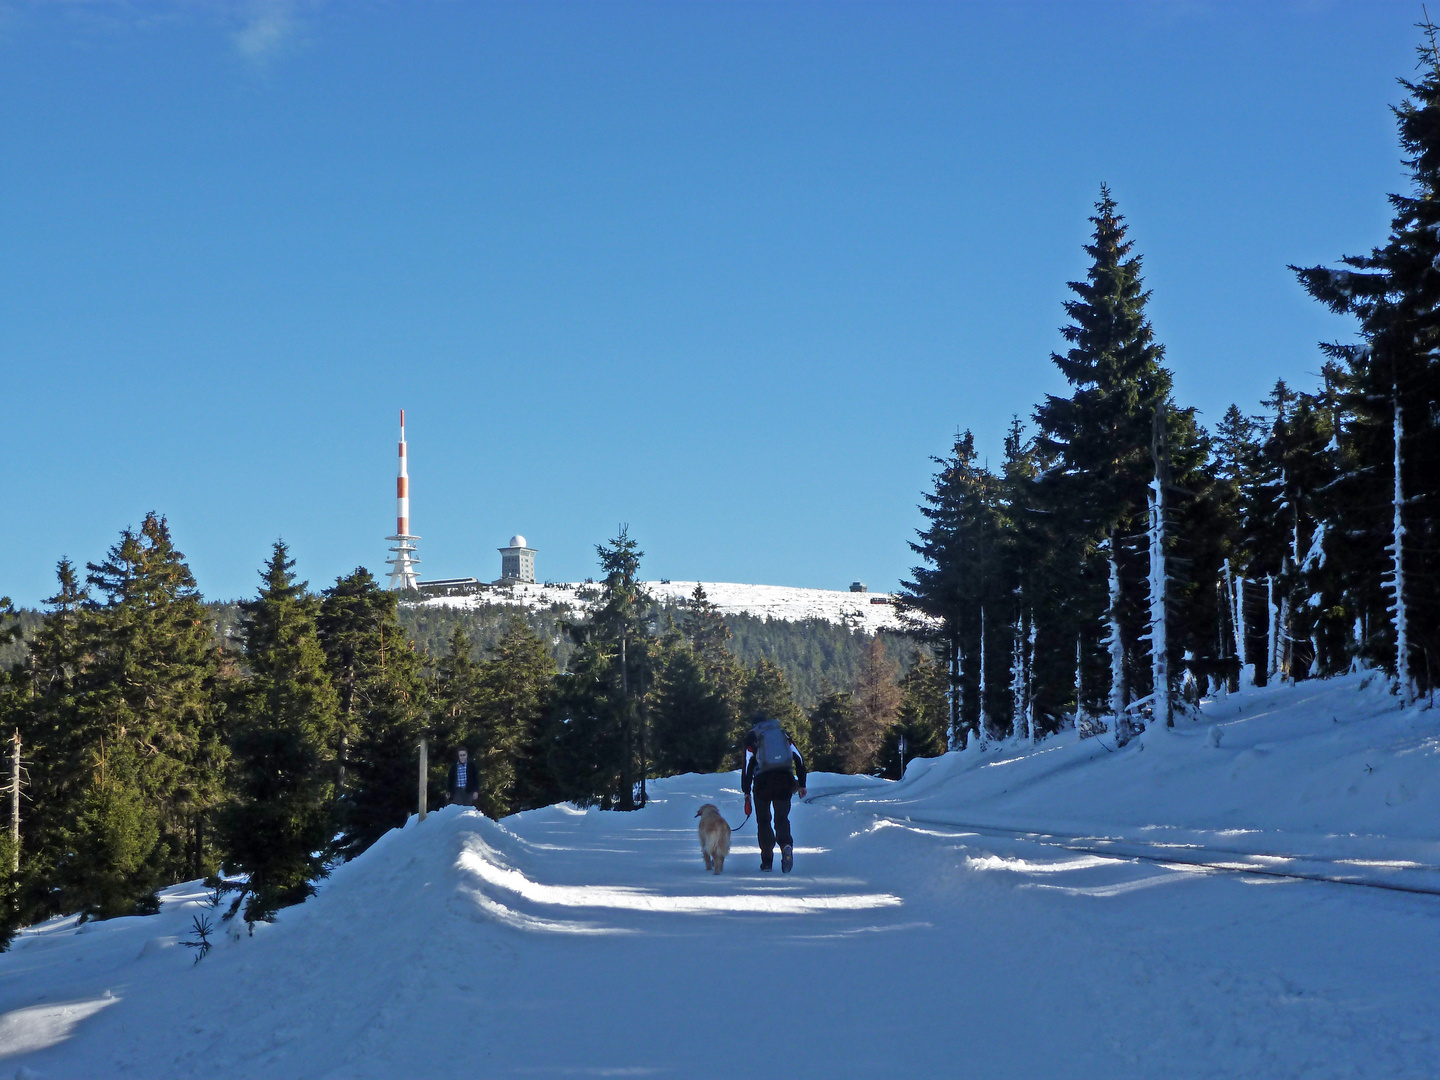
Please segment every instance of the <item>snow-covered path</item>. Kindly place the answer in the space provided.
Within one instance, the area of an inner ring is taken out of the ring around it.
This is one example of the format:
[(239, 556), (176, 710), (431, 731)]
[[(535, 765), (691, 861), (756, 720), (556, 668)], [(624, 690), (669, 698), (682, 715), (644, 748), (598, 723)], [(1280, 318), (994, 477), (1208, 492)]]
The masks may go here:
[[(997, 832), (987, 835), (905, 819), (973, 811), (957, 793), (983, 789), (986, 775), (1078, 762), (1094, 753), (1077, 745), (1053, 758), (1000, 751), (978, 764), (953, 756), (918, 770), (900, 786), (833, 775), (812, 778), (812, 798), (796, 808), (797, 864), (793, 875), (760, 875), (752, 822), (738, 836), (725, 875), (702, 872), (693, 829), (696, 808), (714, 800), (737, 823), (741, 817), (735, 775), (674, 777), (657, 783), (654, 803), (631, 815), (553, 807), (493, 823), (472, 812), (445, 810), (395, 832), (341, 870), (317, 897), (252, 937), (223, 941), (197, 966), (175, 941), (202, 906), (199, 890), (177, 887), (160, 916), (75, 928), (56, 922), (24, 934), (11, 953), (0, 956), (0, 1077), (1435, 1077), (1440, 1062), (1440, 898), (1192, 870), (1075, 852)], [(1124, 822), (1117, 776), (1142, 776), (1141, 761), (1171, 769), (1188, 753), (1181, 736), (1149, 757), (1104, 756), (1061, 773), (1120, 770), (1075, 820), (1106, 813)], [(1000, 820), (1020, 809), (994, 797), (984, 803)], [(1434, 820), (1396, 841), (1421, 846)]]

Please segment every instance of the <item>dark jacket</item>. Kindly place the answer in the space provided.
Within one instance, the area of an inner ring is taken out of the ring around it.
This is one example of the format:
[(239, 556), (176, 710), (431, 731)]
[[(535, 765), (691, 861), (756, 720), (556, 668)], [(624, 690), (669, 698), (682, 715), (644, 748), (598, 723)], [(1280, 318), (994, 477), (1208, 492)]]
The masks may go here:
[[(752, 784), (758, 765), (756, 754), (758, 739), (756, 732), (752, 729), (745, 739), (741, 783), (742, 791), (747, 797), (751, 794)], [(799, 787), (805, 787), (807, 771), (801, 755), (787, 732), (786, 736), (792, 757), (791, 764)]]
[[(467, 761), (467, 777), (464, 790), (472, 793), (478, 791), (478, 768), (476, 762), (472, 759)], [(457, 791), (458, 761), (453, 761), (450, 766), (447, 781), (447, 792), (453, 792)]]

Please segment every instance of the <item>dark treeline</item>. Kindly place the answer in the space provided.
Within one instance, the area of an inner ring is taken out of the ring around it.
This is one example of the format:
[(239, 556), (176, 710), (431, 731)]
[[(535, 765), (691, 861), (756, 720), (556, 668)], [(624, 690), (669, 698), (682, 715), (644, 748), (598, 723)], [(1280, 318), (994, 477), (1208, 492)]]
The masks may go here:
[(941, 655), (951, 693), (950, 745), (1009, 731), (1033, 737), (1073, 724), (1088, 734), (1111, 728), (1122, 741), (1147, 723), (1168, 723), (1203, 691), (1328, 675), (1361, 664), (1388, 669), (1403, 701), (1432, 690), (1440, 673), (1440, 502), (1440, 412), (1440, 59), (1428, 43), (1421, 51), (1422, 80), (1402, 83), (1410, 98), (1395, 110), (1414, 191), (1390, 197), (1395, 210), (1391, 238), (1368, 256), (1345, 258), (1338, 269), (1291, 267), (1312, 297), (1359, 320), (1358, 343), (1326, 344), (1317, 386), (1300, 390), (1279, 382), (1254, 411), (1231, 406), (1211, 431), (1173, 395), (1171, 374), (1147, 316), (1141, 263), (1108, 188), (1096, 204), (1086, 280), (1071, 282), (1063, 335), (1069, 350), (1051, 357), (1072, 389), (1039, 402), (1028, 425), (1013, 420), (998, 470), (981, 463), (968, 431), (957, 438), (921, 508), (927, 522), (912, 547), (922, 560), (905, 586), (907, 609)]
[[(817, 619), (791, 621), (728, 612), (723, 618), (730, 633), (726, 648), (744, 665), (752, 666), (764, 657), (783, 671), (799, 706), (810, 709), (833, 688), (848, 686), (856, 679), (870, 643), (870, 635), (858, 629)], [(478, 659), (486, 649), (497, 643), (518, 615), (546, 644), (559, 669), (565, 670), (575, 646), (563, 625), (575, 615), (568, 609), (538, 611), (497, 604), (460, 609), (402, 601), (398, 609), (398, 621), (427, 660), (447, 653), (454, 630), (463, 628), (472, 645), (472, 656)], [(41, 622), (42, 612), (21, 608), (15, 614), (23, 633), (14, 642), (0, 644), (0, 670), (27, 659), (27, 642)], [(217, 640), (239, 642), (240, 605), (235, 601), (206, 601), (204, 606), (216, 628)], [(907, 670), (914, 654), (905, 634), (882, 631), (888, 652)], [(649, 619), (657, 628), (668, 618), (684, 621), (684, 605), (656, 604)]]
[[(864, 640), (840, 627), (819, 646), (836, 672), (845, 653), (854, 677), (821, 684), (812, 702), (799, 703), (783, 668), (764, 654), (748, 665), (735, 655), (730, 626), (698, 588), (683, 608), (656, 606), (638, 581), (641, 553), (626, 532), (597, 549), (604, 577), (586, 617), (485, 609), (468, 617), (400, 602), (362, 567), (317, 593), (297, 577), (286, 545), (276, 542), (254, 597), (237, 603), (205, 604), (164, 519), (152, 514), (83, 571), (62, 559), (55, 592), (40, 613), (17, 613), (3, 600), (0, 643), (14, 660), (0, 677), (0, 721), (21, 748), (20, 812), (0, 844), (0, 938), (49, 915), (76, 912), (93, 919), (154, 911), (163, 886), (203, 877), (228, 900), (227, 913), (254, 922), (306, 898), (336, 862), (354, 857), (415, 810), (419, 741), (429, 746), (429, 803), (442, 804), (449, 763), (463, 746), (479, 768), (478, 807), (494, 817), (560, 800), (623, 810), (644, 805), (646, 780), (660, 775), (735, 768), (739, 741), (756, 711), (780, 717), (820, 768), (900, 774), (899, 737), (906, 738), (905, 760), (944, 750), (944, 680), (925, 654), (906, 649), (904, 671), (880, 637)], [(752, 619), (756, 653), (790, 641), (777, 627)], [(809, 653), (791, 642), (787, 659), (795, 665)]]
[(504, 637), (516, 617), (520, 617), (545, 644), (558, 669), (567, 669), (575, 645), (565, 628), (567, 621), (575, 616), (567, 609), (530, 610), (497, 604), (463, 608), (456, 608), (413, 602), (401, 602), (398, 618), (419, 651), (432, 657), (439, 657), (449, 652), (456, 630), (462, 630), (471, 645), (473, 658), (477, 659)]
[[(835, 687), (847, 687), (856, 680), (870, 645), (870, 635), (852, 627), (816, 619), (790, 621), (731, 613), (722, 616), (727, 632), (726, 650), (745, 667), (754, 667), (762, 658), (773, 662), (785, 676), (796, 703), (808, 710)], [(420, 650), (435, 657), (446, 653), (455, 630), (463, 629), (476, 655), (497, 642), (518, 615), (547, 645), (560, 670), (567, 670), (576, 645), (565, 629), (566, 621), (576, 617), (570, 609), (525, 610), (499, 604), (460, 608), (402, 602), (399, 609), (400, 622)], [(684, 623), (690, 605), (656, 604), (650, 606), (646, 616), (649, 629), (657, 633), (669, 620)], [(905, 634), (882, 631), (888, 654), (899, 660), (904, 671), (913, 661), (913, 649)]]

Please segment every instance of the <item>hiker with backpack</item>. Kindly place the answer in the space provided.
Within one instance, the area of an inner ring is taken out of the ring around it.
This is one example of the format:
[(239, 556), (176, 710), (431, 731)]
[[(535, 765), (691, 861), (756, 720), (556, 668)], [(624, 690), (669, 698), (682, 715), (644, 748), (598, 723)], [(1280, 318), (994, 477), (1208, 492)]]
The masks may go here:
[[(793, 865), (793, 841), (789, 820), (792, 795), (806, 796), (806, 768), (802, 757), (777, 720), (757, 714), (754, 724), (745, 741), (741, 784), (745, 799), (744, 809), (747, 816), (752, 813), (752, 784), (762, 871), (772, 871), (774, 849), (778, 838), (782, 853), (781, 872), (789, 873)], [(775, 815), (772, 828), (772, 807)]]

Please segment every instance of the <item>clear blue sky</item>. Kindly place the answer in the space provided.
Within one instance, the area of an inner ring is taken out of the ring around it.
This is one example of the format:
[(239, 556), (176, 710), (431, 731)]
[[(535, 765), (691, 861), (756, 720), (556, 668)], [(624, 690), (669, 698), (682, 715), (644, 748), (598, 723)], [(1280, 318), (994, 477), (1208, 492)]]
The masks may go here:
[(1278, 377), (1310, 386), (1320, 340), (1351, 333), (1305, 297), (1285, 267), (1369, 249), (1387, 233), (1386, 193), (1404, 186), (1390, 110), (1413, 67), (1420, 3), (926, 4), (30, 3), (0, 2), (0, 440), (5, 468), (0, 590), (29, 605), (51, 593), (56, 559), (92, 560), (151, 508), (166, 514), (208, 597), (251, 595), (271, 541), (282, 535), (316, 588), (361, 563), (379, 572), (392, 527), (396, 412), (409, 416), (413, 510), (425, 575), (499, 575), (498, 546), (520, 531), (539, 549), (538, 576), (571, 581), (594, 573), (594, 546), (628, 521), (652, 577), (891, 589), (915, 561), (908, 548), (937, 455), (967, 426), (994, 460), (1007, 422), (1062, 385), (1052, 365), (1068, 280), (1084, 275), (1089, 211), (1102, 181), (1110, 183), (1145, 262), (1153, 322), (1176, 374), (1177, 397), (1213, 423), (1232, 400), (1251, 410)]

